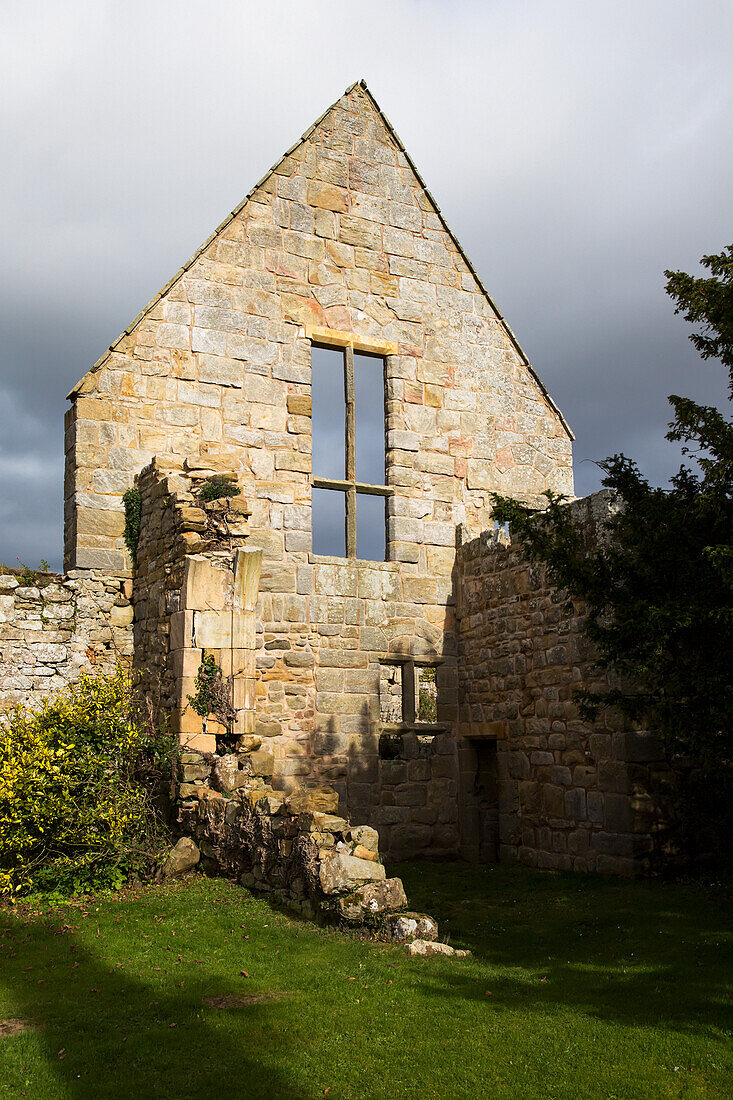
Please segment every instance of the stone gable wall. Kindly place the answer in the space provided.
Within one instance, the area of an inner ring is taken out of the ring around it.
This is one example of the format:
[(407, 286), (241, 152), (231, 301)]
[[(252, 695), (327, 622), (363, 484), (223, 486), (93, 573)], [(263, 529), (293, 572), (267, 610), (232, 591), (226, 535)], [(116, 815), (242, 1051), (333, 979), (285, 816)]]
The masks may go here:
[[(121, 496), (156, 454), (181, 470), (192, 462), (226, 469), (235, 478), (249, 507), (245, 546), (262, 552), (255, 639), (255, 731), (273, 751), (279, 782), (316, 781), (334, 785), (349, 816), (378, 827), (388, 855), (452, 855), (458, 848), (458, 761), (456, 750), (455, 532), (462, 523), (474, 535), (487, 526), (492, 489), (533, 500), (546, 488), (572, 492), (571, 438), (468, 266), (403, 152), (365, 91), (358, 86), (351, 90), (281, 162), (77, 390), (67, 419), (66, 560), (124, 573), (132, 566), (123, 546)], [(313, 340), (382, 354), (386, 361), (387, 527), (388, 561), (372, 562), (320, 557), (312, 553), (311, 345)], [(162, 543), (151, 527), (136, 581), (136, 635), (142, 667), (158, 668), (163, 699), (169, 694), (171, 614), (184, 579), (176, 574), (192, 544), (174, 551), (161, 513)], [(421, 737), (411, 727), (385, 735), (380, 712), (381, 662), (398, 658), (426, 659), (438, 665), (438, 729)], [(182, 643), (180, 660), (191, 663), (190, 642)]]
[(465, 522), (475, 535), (487, 525), (489, 490), (532, 498), (546, 489), (572, 491), (570, 439), (561, 421), (527, 367), (367, 93), (357, 86), (338, 102), (308, 136), (289, 153), (149, 311), (138, 320), (99, 367), (79, 384), (67, 417), (66, 564), (124, 573), (131, 567), (124, 549), (121, 495), (153, 456), (227, 455), (237, 463), (241, 484), (253, 507), (252, 523), (294, 561), (306, 562), (311, 545), (311, 493), (310, 340), (347, 343), (387, 356), (387, 423), (390, 557), (418, 576), (447, 577), (452, 567), (454, 525)]
[(0, 574), (0, 717), (18, 705), (36, 707), (46, 698), (79, 679), (82, 674), (112, 673), (118, 661), (129, 664), (132, 652), (132, 608), (130, 604), (130, 583), (120, 579), (76, 572), (64, 577), (44, 578), (29, 586), (15, 574)]
[[(583, 633), (583, 608), (547, 581), (544, 569), (528, 564), (519, 545), (509, 543), (503, 532), (487, 532), (460, 548), (458, 609), (460, 720), (459, 753), (465, 782), (461, 792), (462, 851), (471, 858), (477, 856), (478, 813), (471, 785), (471, 758), (479, 744), (495, 740), (499, 858), (541, 868), (627, 874), (645, 873), (650, 869), (661, 824), (657, 796), (669, 774), (658, 736), (631, 728), (619, 713), (606, 709), (593, 724), (580, 719), (572, 696), (576, 689), (608, 688), (608, 678), (593, 666), (593, 651)], [(601, 492), (571, 505), (590, 537), (602, 537), (603, 516), (608, 514), (609, 493)]]

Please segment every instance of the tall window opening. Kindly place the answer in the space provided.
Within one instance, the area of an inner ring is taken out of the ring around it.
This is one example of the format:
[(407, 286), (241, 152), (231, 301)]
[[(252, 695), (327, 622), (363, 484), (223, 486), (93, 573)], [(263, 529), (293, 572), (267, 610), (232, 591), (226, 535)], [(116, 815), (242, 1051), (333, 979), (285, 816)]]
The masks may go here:
[(314, 345), (312, 351), (313, 517), (313, 551), (319, 554), (379, 561), (386, 557), (386, 498), (391, 492), (386, 485), (385, 448), (385, 358), (356, 351), (351, 347), (337, 348)]

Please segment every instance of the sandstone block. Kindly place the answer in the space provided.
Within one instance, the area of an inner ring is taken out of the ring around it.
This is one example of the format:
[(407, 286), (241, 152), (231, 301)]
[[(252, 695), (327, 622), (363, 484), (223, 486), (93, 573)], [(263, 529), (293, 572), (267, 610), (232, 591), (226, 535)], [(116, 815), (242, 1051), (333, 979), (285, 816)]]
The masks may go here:
[(215, 735), (201, 732), (185, 732), (181, 731), (179, 734), (179, 742), (184, 748), (196, 750), (205, 753), (215, 753), (217, 745)]
[(461, 958), (471, 957), (471, 952), (464, 950), (456, 950), (448, 945), (443, 943), (417, 939), (408, 944), (407, 950), (412, 957), (430, 957), (439, 956)]
[(232, 792), (245, 784), (247, 780), (245, 773), (240, 771), (238, 758), (233, 753), (225, 756), (219, 757), (215, 761), (212, 774), (212, 782), (216, 790), (223, 792)]
[(381, 248), (381, 231), (378, 225), (367, 220), (346, 215), (342, 215), (340, 220), (339, 239), (344, 244), (360, 246), (378, 252)]
[(182, 800), (199, 797), (202, 784), (197, 781), (193, 782), (182, 782), (178, 788), (178, 797)]
[(211, 773), (211, 766), (203, 762), (192, 764), (182, 763), (180, 769), (180, 776), (183, 783), (188, 784), (192, 784), (202, 780), (208, 780)]
[(292, 415), (300, 415), (308, 417), (312, 416), (312, 400), (310, 396), (293, 394), (289, 394), (287, 398), (287, 406), (288, 412)]
[(120, 628), (128, 627), (132, 624), (134, 616), (134, 611), (132, 606), (129, 605), (125, 607), (113, 606), (110, 611), (110, 622), (112, 626)]
[(253, 751), (245, 754), (240, 753), (238, 758), (242, 768), (243, 772), (247, 775), (263, 777), (272, 777), (274, 770), (274, 756), (270, 753), (263, 751)]
[(378, 857), (376, 852), (371, 850), (360, 844), (357, 844), (354, 848), (352, 853), (354, 857), (371, 861), (377, 861)]
[(379, 842), (379, 835), (377, 830), (365, 825), (351, 827), (349, 835), (350, 839), (357, 844), (373, 852), (378, 852)]
[(367, 883), (348, 895), (338, 900), (338, 910), (341, 917), (349, 923), (373, 923), (385, 914), (392, 913), (401, 909), (408, 903), (401, 880), (396, 877), (379, 882)]
[(238, 751), (246, 753), (255, 752), (261, 747), (262, 739), (254, 735), (242, 735), (239, 739), (237, 743)]
[(301, 787), (292, 792), (286, 800), (286, 808), (289, 813), (296, 815), (303, 813), (318, 811), (327, 814), (335, 814), (338, 810), (339, 795), (331, 786), (322, 786), (320, 787)]
[(333, 834), (333, 833), (342, 834), (348, 829), (348, 823), (346, 819), (336, 815), (316, 811), (299, 814), (298, 827), (300, 831), (314, 831)]
[(182, 837), (171, 850), (162, 868), (162, 876), (167, 877), (174, 877), (183, 873), (192, 868), (200, 861), (200, 851), (196, 844), (189, 837)]
[(308, 201), (310, 205), (318, 208), (346, 214), (349, 208), (349, 195), (346, 189), (326, 183), (322, 183), (315, 181), (308, 181)]
[(322, 891), (328, 895), (353, 892), (355, 888), (367, 883), (384, 881), (386, 877), (385, 869), (382, 864), (356, 858), (343, 852), (329, 851), (320, 862), (319, 879)]
[(426, 914), (411, 912), (404, 912), (387, 916), (384, 922), (384, 927), (390, 938), (396, 942), (411, 942), (415, 940), (434, 942), (438, 941), (438, 925), (434, 918)]
[(224, 356), (208, 354), (198, 354), (199, 370), (199, 381), (226, 386), (242, 388), (244, 383), (244, 370), (242, 361), (237, 359)]

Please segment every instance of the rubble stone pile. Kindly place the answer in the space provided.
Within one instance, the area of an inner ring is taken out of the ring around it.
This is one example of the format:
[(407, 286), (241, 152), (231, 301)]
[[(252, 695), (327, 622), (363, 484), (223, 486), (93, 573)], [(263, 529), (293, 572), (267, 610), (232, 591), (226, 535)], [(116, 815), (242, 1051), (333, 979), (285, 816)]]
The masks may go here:
[[(226, 875), (309, 919), (373, 929), (395, 942), (433, 944), (439, 939), (437, 921), (425, 914), (407, 912), (407, 899), (401, 879), (388, 877), (379, 853), (379, 834), (367, 825), (353, 825), (339, 814), (338, 792), (328, 786), (299, 787), (289, 792), (274, 789), (268, 781), (272, 775), (272, 755), (262, 750), (257, 736), (242, 737), (239, 752), (216, 755), (192, 750), (181, 754), (177, 787), (179, 828), (183, 835), (163, 866), (163, 875), (178, 875), (200, 863), (206, 873)], [(418, 947), (417, 954), (436, 954), (432, 949)], [(443, 954), (454, 953), (448, 945), (439, 945)]]

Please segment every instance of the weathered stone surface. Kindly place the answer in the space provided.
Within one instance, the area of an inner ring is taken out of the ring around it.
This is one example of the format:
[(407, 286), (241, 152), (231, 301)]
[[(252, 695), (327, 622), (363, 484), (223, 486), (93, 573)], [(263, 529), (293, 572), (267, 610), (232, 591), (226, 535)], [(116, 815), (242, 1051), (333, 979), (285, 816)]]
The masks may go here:
[(232, 754), (216, 758), (212, 772), (212, 783), (215, 789), (221, 792), (232, 792), (247, 783), (247, 775), (240, 770), (237, 756)]
[(272, 754), (262, 751), (254, 751), (247, 753), (240, 753), (238, 757), (244, 773), (248, 775), (264, 777), (272, 777), (274, 769), (274, 758)]
[(199, 797), (203, 784), (198, 781), (185, 781), (179, 784), (178, 792), (179, 797), (183, 799)]
[(321, 888), (325, 894), (330, 895), (350, 892), (360, 885), (369, 882), (380, 882), (386, 878), (385, 870), (382, 864), (356, 858), (344, 852), (330, 851), (321, 860), (319, 875)]
[(182, 763), (180, 770), (181, 779), (184, 783), (191, 784), (203, 780), (208, 780), (211, 774), (211, 766), (202, 762), (203, 763), (192, 764)]
[(444, 943), (418, 939), (411, 942), (407, 945), (407, 950), (411, 956), (420, 957), (432, 957), (437, 956), (461, 958), (470, 957), (471, 952), (464, 950), (457, 950)]
[(37, 586), (23, 584), (12, 574), (0, 572), (0, 717), (17, 705), (36, 707), (46, 698), (78, 680), (82, 673), (107, 675), (113, 673), (118, 663), (128, 662), (132, 652), (131, 610), (123, 593), (121, 578), (81, 574), (61, 577), (46, 573)]
[(356, 844), (368, 849), (373, 852), (378, 852), (379, 848), (379, 835), (376, 829), (370, 827), (365, 825), (359, 825), (351, 828), (349, 835), (350, 839)]
[(350, 923), (363, 924), (374, 923), (385, 915), (404, 908), (407, 904), (407, 898), (400, 878), (390, 878), (383, 881), (367, 883), (346, 896), (338, 899), (338, 910), (341, 918)]
[(289, 812), (295, 814), (310, 812), (322, 812), (328, 814), (335, 814), (338, 809), (339, 800), (338, 793), (332, 788), (328, 786), (308, 788), (304, 787), (296, 789), (286, 800), (286, 806)]
[(194, 841), (187, 837), (181, 837), (171, 850), (162, 868), (162, 876), (167, 877), (173, 877), (182, 874), (196, 866), (200, 859), (200, 851)]
[(113, 626), (118, 627), (127, 627), (132, 624), (134, 615), (133, 607), (130, 605), (126, 606), (113, 606), (110, 611), (110, 621)]
[[(80, 573), (50, 586), (5, 583), (0, 598), (1, 708), (47, 695), (91, 668), (109, 671), (121, 646), (130, 657), (134, 606), (137, 668), (146, 693), (171, 720), (183, 746), (246, 753), (242, 768), (288, 791), (294, 782), (330, 785), (331, 795), (297, 794), (290, 809), (335, 814), (339, 809), (379, 825), (381, 838), (352, 834), (348, 843), (370, 863), (367, 853), (454, 856), (462, 843), (472, 858), (521, 860), (556, 868), (578, 858), (578, 871), (599, 868), (597, 843), (570, 853), (567, 833), (652, 835), (648, 803), (620, 803), (648, 785), (659, 748), (611, 719), (593, 729), (577, 719), (571, 690), (592, 680), (581, 618), (503, 536), (485, 531), (494, 490), (537, 504), (545, 490), (572, 493), (571, 438), (364, 87), (356, 85), (319, 121), (75, 390), (67, 420), (67, 563), (132, 574), (123, 534), (122, 493), (136, 484), (145, 501), (133, 593)], [(313, 552), (313, 401), (311, 351), (312, 345), (354, 349), (358, 381), (364, 352), (385, 380), (388, 499), (386, 561), (323, 559)], [(380, 669), (391, 660), (410, 677), (424, 660), (438, 670), (432, 703), (443, 731), (402, 729), (403, 686), (389, 694), (397, 715), (384, 717)], [(234, 711), (221, 724), (186, 707), (204, 649), (219, 663)], [(200, 489), (212, 475), (236, 480), (241, 494), (203, 502)], [(581, 513), (596, 528), (601, 511), (580, 501)], [(275, 797), (252, 787), (242, 805)], [(241, 774), (216, 779), (231, 793)], [(261, 766), (255, 759), (265, 741), (271, 753)], [(400, 727), (389, 748), (385, 722)]]
[(342, 834), (348, 830), (348, 821), (344, 818), (331, 814), (316, 811), (301, 813), (298, 819), (298, 826), (301, 831), (311, 831), (323, 833)]
[(416, 940), (428, 942), (435, 942), (438, 938), (438, 924), (430, 915), (411, 912), (405, 912), (386, 916), (384, 923), (385, 930), (394, 942), (410, 942)]
[(237, 743), (238, 751), (247, 753), (259, 750), (262, 744), (262, 738), (254, 735), (245, 735), (240, 737)]
[[(460, 545), (457, 561), (459, 600), (458, 632), (462, 651), (456, 680), (463, 713), (471, 718), (463, 728), (473, 747), (465, 746), (458, 795), (464, 819), (461, 841), (466, 857), (520, 862), (543, 869), (588, 872), (611, 868), (614, 873), (646, 873), (654, 850), (663, 858), (660, 806), (651, 795), (665, 770), (659, 739), (650, 733), (627, 731), (618, 715), (606, 711), (594, 724), (580, 720), (573, 695), (576, 690), (596, 691), (609, 685), (596, 666), (584, 630), (584, 616), (553, 587), (545, 573), (528, 563), (519, 545), (498, 532), (487, 532)], [(604, 491), (569, 505), (572, 517), (592, 540), (599, 537), (613, 503)], [(494, 793), (496, 808), (493, 819), (478, 808), (472, 781), (476, 768)]]

